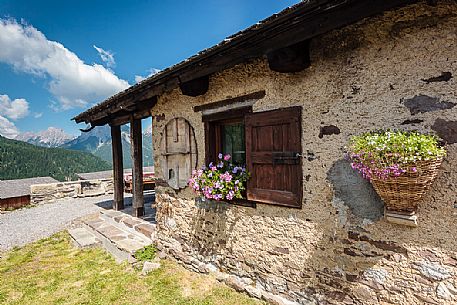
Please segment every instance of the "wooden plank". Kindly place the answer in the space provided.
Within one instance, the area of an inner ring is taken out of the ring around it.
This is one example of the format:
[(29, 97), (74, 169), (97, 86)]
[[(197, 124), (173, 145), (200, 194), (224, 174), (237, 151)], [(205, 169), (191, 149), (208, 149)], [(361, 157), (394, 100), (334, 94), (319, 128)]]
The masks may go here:
[[(111, 125), (122, 125), (126, 124), (130, 122), (130, 117), (132, 116), (131, 112), (124, 115), (119, 115), (116, 113), (115, 115), (111, 115), (110, 124)], [(151, 116), (151, 109), (146, 109), (148, 110), (144, 110), (133, 113), (134, 120), (135, 119), (143, 119), (147, 118)]]
[(220, 101), (215, 102), (197, 106), (194, 107), (194, 112), (199, 112), (205, 110), (220, 108), (229, 105), (236, 103), (240, 103), (249, 100), (255, 100), (262, 99), (266, 94), (265, 90), (260, 90), (262, 91), (259, 91), (244, 95), (232, 98), (228, 98)]
[(233, 109), (226, 111), (219, 112), (208, 115), (203, 115), (202, 117), (202, 121), (205, 122), (218, 121), (232, 119), (243, 118), (245, 114), (250, 113), (252, 113), (252, 106), (247, 106), (249, 107), (242, 107)]
[(124, 209), (124, 195), (123, 166), (122, 142), (121, 135), (121, 130), (120, 126), (111, 126), (112, 149), (113, 165), (113, 183), (114, 191), (113, 210), (120, 210)]
[(144, 215), (144, 206), (143, 183), (142, 140), (141, 120), (132, 118), (134, 117), (132, 115), (130, 122), (131, 153), (132, 163), (132, 175), (133, 213), (133, 217), (140, 217)]

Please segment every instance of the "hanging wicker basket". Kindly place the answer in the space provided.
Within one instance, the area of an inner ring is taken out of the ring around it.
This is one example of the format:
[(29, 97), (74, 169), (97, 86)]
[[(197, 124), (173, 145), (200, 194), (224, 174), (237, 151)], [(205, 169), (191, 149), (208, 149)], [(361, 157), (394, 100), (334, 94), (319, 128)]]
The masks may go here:
[(409, 170), (398, 177), (389, 177), (385, 179), (374, 176), (370, 179), (372, 184), (378, 194), (384, 202), (387, 210), (408, 214), (412, 214), (416, 211), (420, 200), (427, 191), (436, 177), (443, 159), (439, 159), (424, 161), (418, 161), (410, 166), (410, 168), (416, 168), (417, 171)]

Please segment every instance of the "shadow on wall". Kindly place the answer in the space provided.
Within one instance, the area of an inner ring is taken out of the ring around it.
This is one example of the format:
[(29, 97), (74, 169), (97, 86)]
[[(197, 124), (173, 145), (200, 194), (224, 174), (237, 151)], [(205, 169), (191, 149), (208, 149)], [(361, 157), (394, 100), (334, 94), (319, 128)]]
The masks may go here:
[(334, 192), (334, 205), (345, 204), (351, 211), (354, 216), (372, 221), (378, 221), (383, 215), (383, 203), (378, 195), (369, 182), (361, 177), (362, 176), (352, 169), (349, 161), (342, 159), (335, 162), (327, 174), (327, 178), (332, 184)]

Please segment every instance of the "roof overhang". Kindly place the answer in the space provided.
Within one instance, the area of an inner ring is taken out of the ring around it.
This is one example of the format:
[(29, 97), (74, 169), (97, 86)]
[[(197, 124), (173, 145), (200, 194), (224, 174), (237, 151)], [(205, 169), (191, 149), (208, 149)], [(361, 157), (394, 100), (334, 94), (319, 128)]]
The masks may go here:
[(131, 117), (140, 118), (150, 116), (148, 112), (155, 104), (159, 95), (172, 90), (188, 82), (207, 77), (212, 74), (229, 68), (252, 59), (263, 57), (276, 50), (287, 47), (312, 38), (316, 36), (358, 21), (364, 18), (401, 6), (417, 2), (417, 0), (312, 0), (301, 2), (278, 13), (226, 39), (218, 44), (199, 53), (144, 80), (113, 96), (73, 118), (78, 123), (84, 122), (96, 126), (108, 124), (115, 125), (126, 124)]

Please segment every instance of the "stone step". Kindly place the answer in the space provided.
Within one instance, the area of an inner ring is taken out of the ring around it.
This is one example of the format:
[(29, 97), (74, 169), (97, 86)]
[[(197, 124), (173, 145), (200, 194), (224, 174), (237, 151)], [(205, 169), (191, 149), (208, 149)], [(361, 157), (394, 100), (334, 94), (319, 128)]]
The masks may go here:
[(73, 228), (68, 230), (69, 233), (75, 246), (82, 248), (89, 248), (94, 247), (100, 245), (100, 241), (97, 239), (95, 235), (85, 228), (83, 227), (76, 227), (78, 228)]
[(130, 230), (127, 226), (119, 223), (115, 224), (108, 220), (100, 214), (88, 219), (82, 221), (83, 226), (98, 238), (105, 249), (115, 257), (117, 261), (127, 261), (132, 263), (136, 261), (133, 254), (138, 250), (148, 245), (152, 244), (152, 239), (148, 238), (144, 235), (139, 233), (134, 230)]
[(108, 221), (114, 225), (118, 224), (124, 226), (133, 233), (134, 232), (139, 233), (143, 236), (148, 240), (155, 240), (156, 236), (156, 224), (140, 219), (119, 211), (109, 210), (102, 210), (100, 213), (100, 217)]

